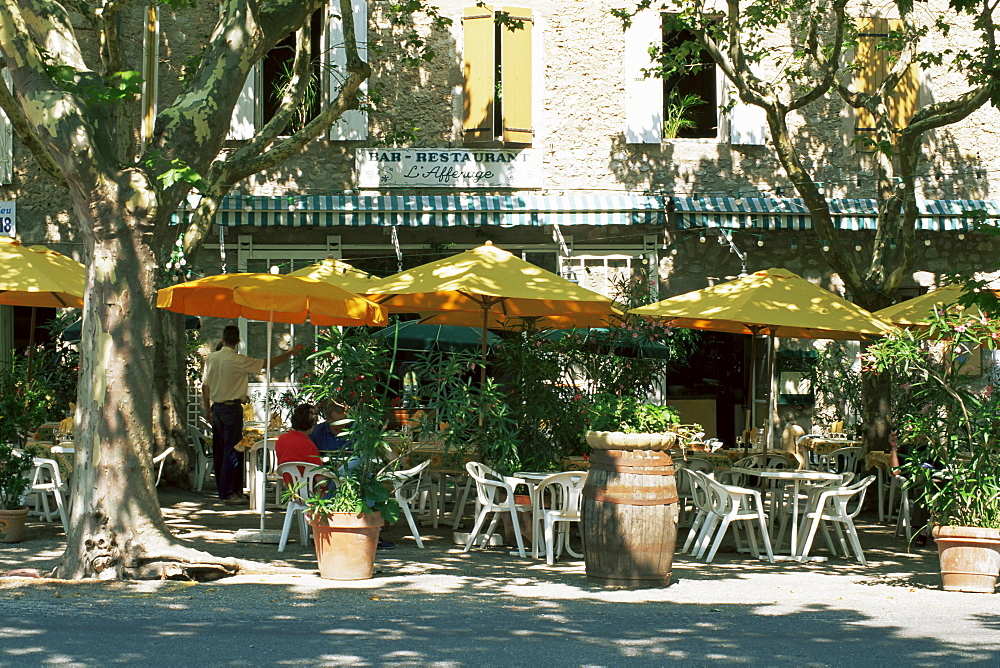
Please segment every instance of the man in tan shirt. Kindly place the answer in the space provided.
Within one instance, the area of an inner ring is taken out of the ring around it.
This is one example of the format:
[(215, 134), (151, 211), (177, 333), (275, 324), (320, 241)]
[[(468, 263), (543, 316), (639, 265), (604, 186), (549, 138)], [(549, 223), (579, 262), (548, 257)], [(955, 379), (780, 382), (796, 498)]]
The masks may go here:
[[(247, 498), (243, 493), (244, 454), (234, 449), (242, 438), (243, 422), (242, 404), (248, 394), (248, 374), (263, 374), (265, 361), (235, 352), (240, 340), (239, 331), (236, 326), (226, 326), (223, 331), (222, 348), (206, 356), (202, 387), (205, 415), (213, 426), (214, 469), (217, 482), (219, 497), (225, 504), (236, 505), (247, 503)], [(269, 368), (284, 361), (301, 350), (300, 346), (273, 357), (268, 364)]]

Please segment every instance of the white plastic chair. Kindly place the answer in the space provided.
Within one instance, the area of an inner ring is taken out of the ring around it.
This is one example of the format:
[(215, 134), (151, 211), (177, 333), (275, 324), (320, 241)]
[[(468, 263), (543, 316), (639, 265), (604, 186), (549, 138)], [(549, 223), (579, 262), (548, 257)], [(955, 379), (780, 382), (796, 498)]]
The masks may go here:
[(277, 465), (277, 458), (275, 449), (277, 438), (268, 438), (266, 442), (262, 440), (257, 442), (251, 447), (247, 461), (249, 476), (248, 482), (249, 494), (249, 506), (251, 510), (260, 510), (259, 503), (266, 503), (267, 489), (269, 485), (274, 487), (275, 505), (280, 504), (281, 483), (276, 473)]
[[(904, 534), (908, 544), (912, 538), (912, 510), (908, 491), (905, 486), (907, 480), (904, 476), (897, 474), (892, 476), (889, 493), (888, 508), (889, 517), (895, 516), (897, 520), (894, 535), (900, 535)], [(900, 501), (898, 511), (895, 510), (895, 497), (898, 490)]]
[[(68, 497), (68, 489), (61, 477), (57, 462), (51, 459), (33, 457), (34, 467), (28, 494), (34, 496), (35, 507), (33, 513), (49, 523), (58, 514), (65, 531), (69, 531), (66, 512), (66, 501)], [(49, 499), (52, 495), (55, 509), (50, 508)]]
[(175, 450), (175, 446), (171, 446), (161, 453), (153, 458), (153, 465), (156, 470), (156, 477), (154, 486), (158, 486), (160, 483), (165, 462), (168, 456)]
[(194, 480), (197, 491), (202, 491), (205, 482), (214, 470), (214, 462), (211, 432), (207, 433), (194, 426), (189, 426), (188, 431), (190, 444), (196, 455)]
[[(775, 563), (767, 526), (767, 517), (764, 511), (760, 492), (758, 490), (723, 484), (700, 473), (702, 481), (706, 481), (711, 495), (711, 512), (708, 519), (710, 523), (702, 528), (702, 534), (705, 538), (714, 534), (714, 539), (705, 559), (705, 563), (711, 563), (730, 526), (737, 527), (732, 523), (742, 521), (752, 523), (747, 532), (751, 552), (756, 559), (760, 556), (754, 529), (759, 528), (764, 546), (770, 563)], [(696, 556), (700, 556), (704, 550), (703, 544)], [(739, 548), (739, 539), (736, 535), (737, 544)], [(704, 540), (699, 542), (708, 543)]]
[(708, 483), (703, 479), (712, 475), (694, 468), (682, 468), (678, 473), (679, 479), (684, 480), (687, 487), (690, 491), (695, 513), (685, 542), (682, 551), (694, 556), (700, 549), (701, 540), (695, 541), (703, 533), (707, 533), (707, 522), (715, 522), (709, 518), (713, 511), (711, 493)]
[(678, 526), (689, 526), (693, 521), (697, 508), (693, 498), (693, 491), (691, 477), (686, 475), (679, 475), (681, 470), (693, 470), (705, 473), (712, 473), (714, 469), (712, 463), (705, 459), (693, 457), (686, 459), (677, 458), (674, 462), (677, 475), (676, 479), (678, 496), (680, 501), (679, 508)]
[(858, 474), (862, 455), (862, 447), (848, 447), (840, 448), (820, 457), (820, 469), (836, 473), (842, 473), (849, 472)]
[(477, 493), (477, 510), (474, 525), (463, 552), (468, 552), (476, 541), (487, 516), (492, 513), (493, 517), (485, 534), (484, 544), (488, 546), (502, 513), (509, 513), (520, 557), (526, 558), (526, 554), (517, 511), (530, 511), (531, 505), (519, 505), (515, 503), (513, 488), (495, 471), (480, 462), (467, 462), (466, 469), (475, 482)]
[(431, 486), (429, 482), (425, 483), (423, 476), (423, 472), (431, 463), (429, 459), (409, 469), (388, 474), (394, 485), (394, 495), (407, 521), (418, 548), (424, 548), (422, 539), (416, 522), (413, 516), (414, 503), (420, 501), (421, 496), (426, 495), (430, 498), (430, 509), (433, 514), (437, 514), (435, 490)]
[(335, 479), (331, 477), (329, 472), (311, 462), (286, 462), (278, 466), (275, 474), (283, 483), (289, 489), (301, 483), (295, 497), (288, 499), (282, 531), (279, 542), (278, 551), (285, 551), (292, 523), (297, 517), (299, 525), (300, 539), (303, 545), (308, 544), (310, 533), (309, 527), (305, 517), (306, 506), (303, 500), (313, 495), (321, 484), (330, 485)]
[[(542, 480), (535, 489), (535, 500), (533, 513), (532, 550), (533, 559), (538, 557), (539, 535), (543, 536), (547, 564), (551, 566), (564, 547), (569, 554), (577, 558), (583, 558), (582, 554), (573, 551), (570, 545), (569, 532), (569, 523), (581, 521), (582, 491), (587, 478), (587, 471), (568, 471), (550, 475)], [(557, 535), (555, 531), (556, 523), (562, 523)]]
[[(802, 528), (798, 552), (800, 561), (806, 559), (818, 529), (824, 522), (833, 524), (836, 528), (840, 544), (845, 556), (849, 556), (850, 552), (841, 530), (841, 525), (847, 534), (856, 557), (863, 566), (867, 565), (853, 520), (862, 506), (867, 488), (876, 480), (875, 476), (871, 475), (855, 483), (822, 491), (812, 497), (810, 505), (802, 520)], [(824, 535), (831, 552), (837, 553), (824, 524)], [(849, 505), (853, 505), (853, 509), (849, 509)]]

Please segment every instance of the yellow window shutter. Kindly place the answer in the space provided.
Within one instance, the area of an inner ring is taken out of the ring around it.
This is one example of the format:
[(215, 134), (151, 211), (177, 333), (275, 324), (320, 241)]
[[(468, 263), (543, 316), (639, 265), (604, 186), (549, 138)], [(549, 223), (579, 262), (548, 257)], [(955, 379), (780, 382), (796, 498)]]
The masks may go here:
[[(916, 112), (918, 107), (919, 83), (918, 68), (912, 64), (901, 78), (888, 101), (889, 112), (891, 121), (896, 128), (902, 128), (907, 126)], [(893, 19), (888, 22), (888, 27), (893, 30), (901, 30), (903, 26), (902, 21)], [(887, 74), (893, 63), (888, 63), (886, 73)]]
[[(856, 59), (859, 66), (855, 74), (855, 84), (858, 91), (867, 93), (874, 92), (887, 76), (895, 63), (892, 51), (877, 48), (878, 44), (887, 36), (890, 30), (899, 30), (903, 23), (897, 19), (866, 17), (858, 20), (857, 24), (859, 32)], [(889, 112), (889, 119), (896, 128), (906, 127), (917, 109), (919, 89), (918, 73), (916, 66), (910, 66), (886, 101)], [(860, 131), (872, 131), (875, 127), (874, 117), (865, 110), (859, 108), (856, 112), (856, 129)]]
[(465, 9), (463, 20), (463, 46), (464, 56), (463, 69), (464, 89), (463, 112), (463, 126), (466, 142), (482, 142), (493, 141), (495, 86), (496, 63), (495, 58), (495, 34), (493, 12), (490, 7), (476, 7)]
[(502, 24), (499, 28), (501, 47), (501, 80), (503, 141), (530, 144), (533, 138), (532, 111), (532, 42), (533, 26), (531, 9), (504, 7), (503, 11), (507, 13), (512, 21), (521, 21), (522, 27), (512, 30)]

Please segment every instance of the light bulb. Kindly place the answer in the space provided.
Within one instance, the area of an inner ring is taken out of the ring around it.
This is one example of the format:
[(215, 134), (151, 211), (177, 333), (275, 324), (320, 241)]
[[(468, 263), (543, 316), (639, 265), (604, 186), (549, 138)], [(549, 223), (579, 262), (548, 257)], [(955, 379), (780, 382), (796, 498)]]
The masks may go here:
[(763, 247), (764, 245), (764, 243), (762, 239), (758, 239), (757, 242), (756, 241), (758, 247)]
[(862, 250), (862, 246), (860, 244), (856, 244), (855, 246), (855, 250), (859, 252)]
[(929, 247), (930, 245), (931, 247), (931, 240), (929, 239), (925, 239), (924, 241), (924, 245)]

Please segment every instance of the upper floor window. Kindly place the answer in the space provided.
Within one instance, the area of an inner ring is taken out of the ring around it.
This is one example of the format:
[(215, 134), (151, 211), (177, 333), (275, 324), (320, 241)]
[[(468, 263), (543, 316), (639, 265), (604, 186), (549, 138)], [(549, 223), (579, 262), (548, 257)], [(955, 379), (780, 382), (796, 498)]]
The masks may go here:
[(534, 134), (532, 120), (532, 49), (533, 24), (532, 13), (527, 9), (508, 7), (495, 11), (490, 7), (466, 8), (463, 20), (464, 45), (463, 70), (464, 89), (463, 110), (463, 127), (465, 143), (502, 142), (531, 144)]
[(625, 35), (624, 63), (625, 77), (625, 139), (627, 143), (659, 143), (664, 140), (683, 139), (713, 140), (735, 144), (756, 145), (764, 144), (766, 136), (766, 118), (760, 108), (737, 101), (727, 113), (723, 111), (735, 94), (728, 89), (728, 82), (706, 51), (692, 48), (687, 67), (664, 78), (647, 75), (658, 67), (650, 51), (673, 47), (689, 41), (692, 36), (688, 31), (668, 29), (660, 12), (647, 9), (636, 15)]
[[(720, 126), (720, 102), (719, 97), (721, 81), (714, 62), (705, 49), (691, 54), (685, 69), (663, 78), (664, 124), (664, 138), (718, 138)], [(663, 36), (664, 49), (671, 49), (692, 41), (693, 35), (687, 31), (665, 30)]]
[[(305, 103), (286, 128), (285, 134), (293, 134), (317, 115), (325, 104), (336, 96), (346, 76), (346, 54), (339, 1), (332, 0), (327, 6), (317, 11), (312, 18), (309, 37), (310, 42), (311, 76)], [(250, 72), (235, 108), (230, 128), (229, 139), (248, 140), (276, 114), (293, 66), (295, 51), (295, 34), (290, 34), (271, 49)], [(330, 128), (329, 138), (336, 140), (362, 140), (368, 137), (367, 111), (353, 110), (344, 113)], [(367, 59), (367, 0), (352, 0), (353, 16), (361, 59)], [(361, 94), (367, 92), (367, 81), (362, 86)]]

